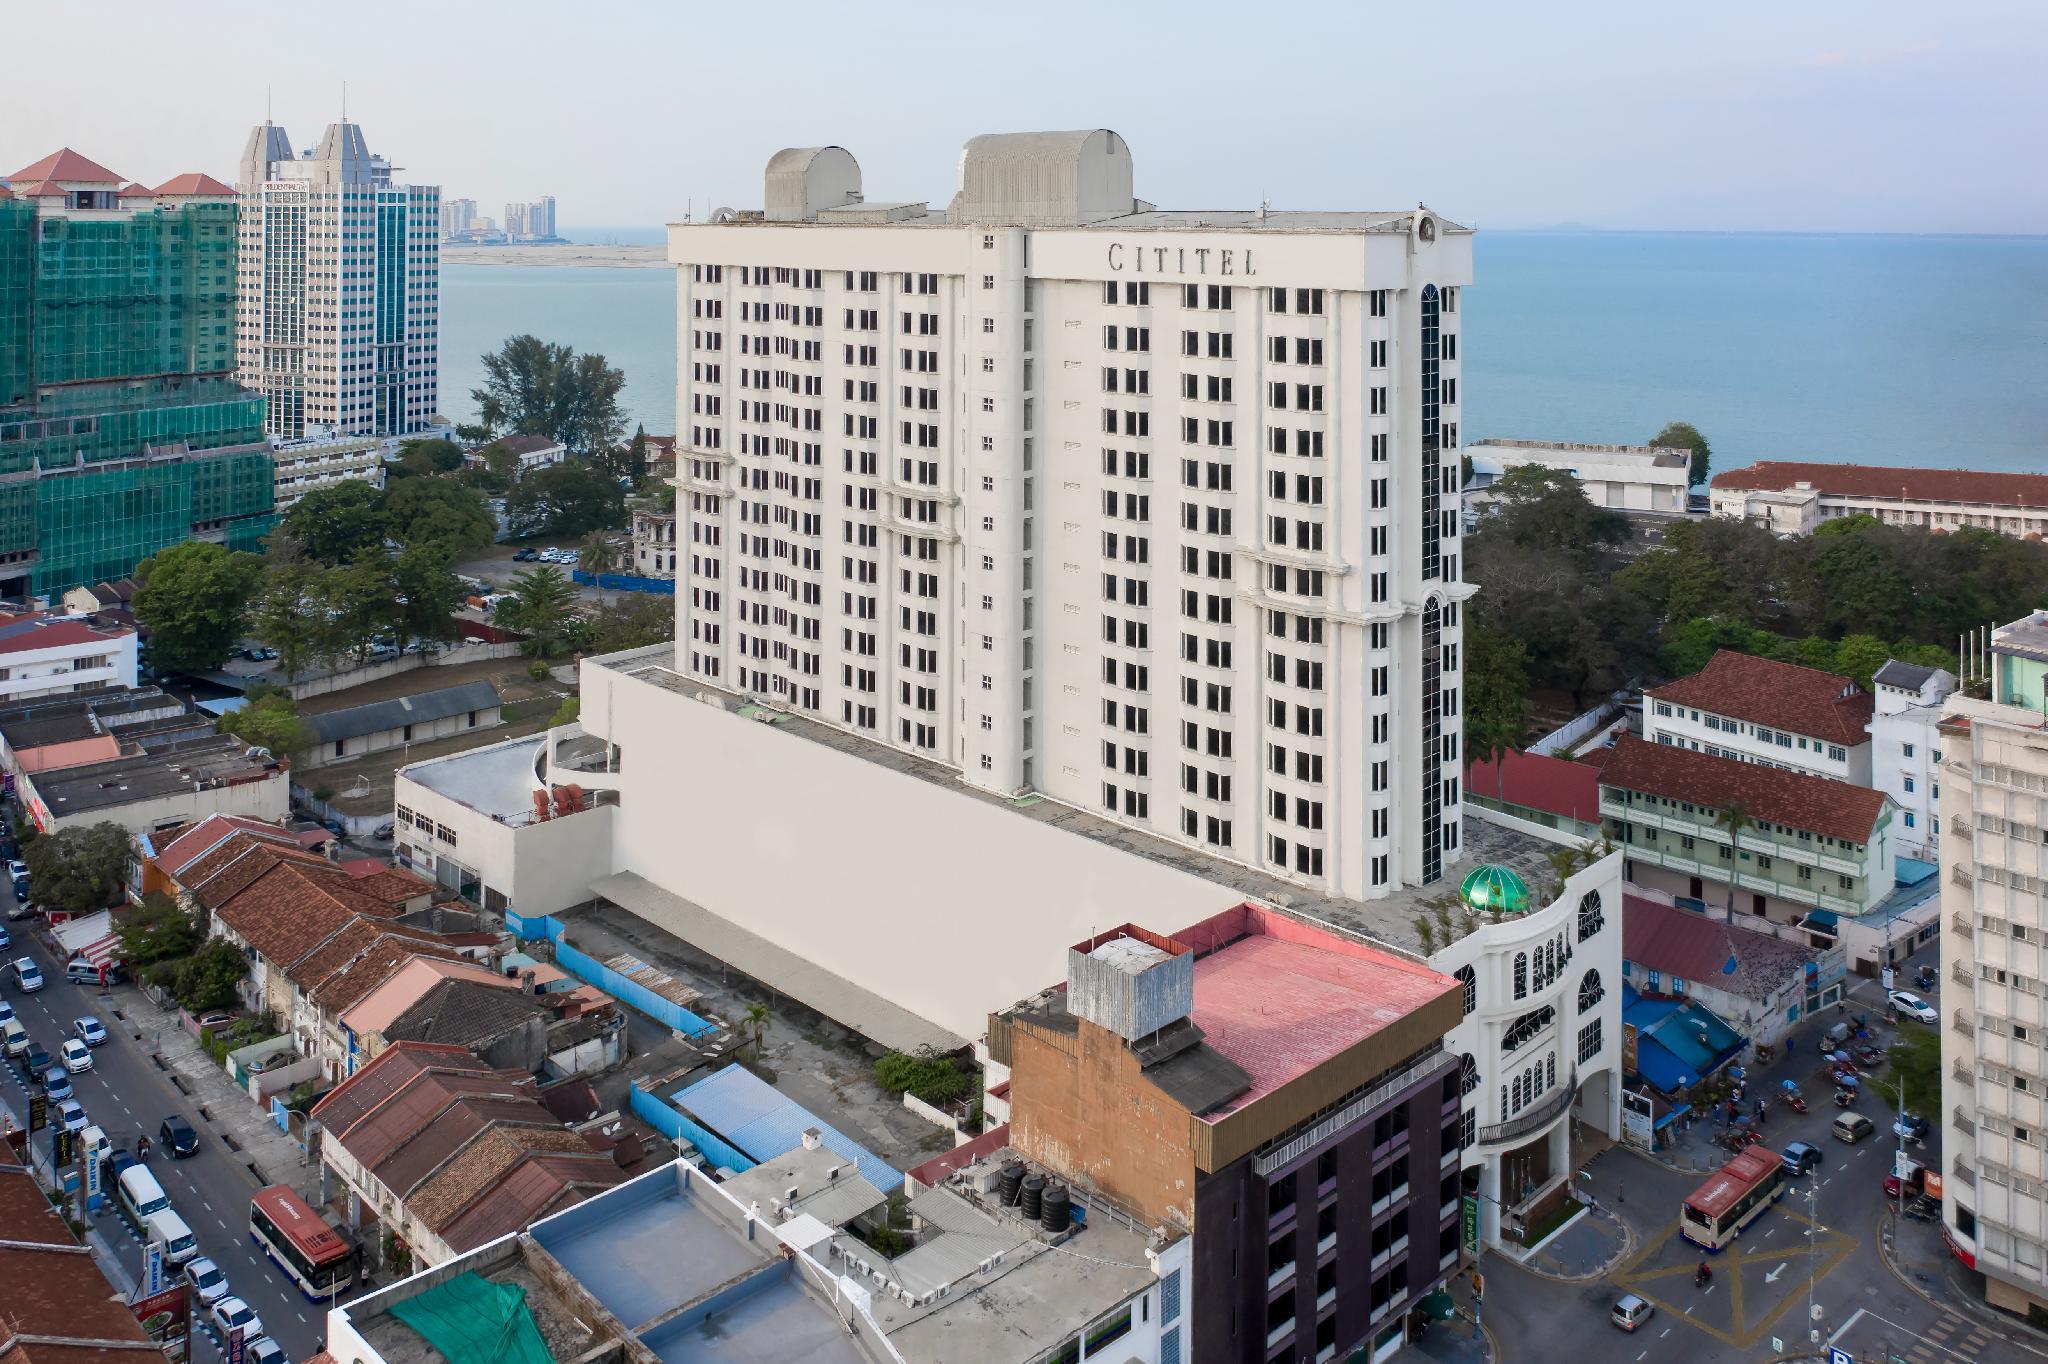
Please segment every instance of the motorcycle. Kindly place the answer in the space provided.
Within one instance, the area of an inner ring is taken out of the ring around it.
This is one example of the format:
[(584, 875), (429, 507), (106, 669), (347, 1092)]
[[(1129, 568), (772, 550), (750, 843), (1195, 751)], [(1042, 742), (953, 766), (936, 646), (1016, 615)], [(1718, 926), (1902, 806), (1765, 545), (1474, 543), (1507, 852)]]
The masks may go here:
[(1795, 1113), (1803, 1115), (1808, 1112), (1808, 1106), (1802, 1095), (1795, 1093), (1789, 1093), (1784, 1096), (1784, 1101)]
[(1696, 1288), (1712, 1283), (1712, 1271), (1710, 1266), (1703, 1262), (1696, 1271), (1695, 1280)]
[(1844, 1088), (1839, 1088), (1834, 1091), (1834, 1102), (1837, 1107), (1848, 1109), (1855, 1105), (1857, 1098), (1856, 1091)]
[(1931, 968), (1923, 967), (1919, 971), (1915, 978), (1916, 987), (1922, 991), (1932, 990), (1937, 982), (1936, 973)]

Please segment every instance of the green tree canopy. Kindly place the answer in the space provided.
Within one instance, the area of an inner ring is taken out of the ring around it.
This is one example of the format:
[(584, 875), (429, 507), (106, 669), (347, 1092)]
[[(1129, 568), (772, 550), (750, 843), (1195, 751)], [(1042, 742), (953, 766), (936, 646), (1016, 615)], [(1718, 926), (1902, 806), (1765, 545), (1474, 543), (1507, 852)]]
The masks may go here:
[(449, 479), (419, 478), (398, 481), (385, 491), (384, 512), (387, 533), (401, 548), (435, 544), (457, 558), (488, 548), (497, 539), (497, 520), (484, 496), (475, 489)]
[(366, 661), (379, 635), (397, 630), (401, 613), (394, 578), (394, 565), (390, 556), (380, 555), (320, 574), (311, 585), (327, 629), (322, 654), (337, 658), (353, 655), (358, 663)]
[(485, 427), (494, 434), (518, 432), (555, 439), (576, 455), (609, 455), (624, 439), (624, 420), (617, 401), (624, 384), (623, 372), (609, 366), (602, 354), (581, 354), (566, 345), (544, 342), (529, 334), (510, 337), (498, 352), (484, 356), (485, 384), (472, 392)]
[(311, 557), (329, 564), (346, 564), (364, 554), (381, 552), (385, 534), (382, 491), (363, 481), (352, 479), (308, 492), (285, 513), (284, 522)]
[(452, 616), (464, 599), (465, 589), (451, 569), (453, 555), (444, 544), (430, 543), (407, 545), (397, 556), (390, 571), (395, 592), (396, 620), (402, 639), (408, 642), (453, 640), (460, 632)]
[(520, 573), (511, 580), (509, 598), (500, 602), (494, 614), (497, 620), (509, 628), (531, 636), (536, 654), (544, 656), (552, 652), (568, 627), (576, 598), (573, 583), (553, 565), (543, 564), (537, 568)]
[(81, 828), (67, 828), (34, 840), (24, 848), (23, 858), (29, 869), (38, 902), (74, 913), (86, 913), (111, 906), (121, 893), (131, 852), (129, 835), (121, 825), (105, 821)]
[(595, 530), (618, 528), (625, 520), (624, 491), (613, 476), (592, 461), (572, 459), (535, 471), (521, 480), (506, 497), (506, 512), (514, 536), (532, 536), (579, 537)]
[(637, 425), (627, 450), (625, 472), (636, 492), (641, 488), (648, 474), (648, 447), (644, 425)]
[(1650, 444), (1655, 446), (1684, 448), (1691, 452), (1689, 484), (1695, 488), (1707, 483), (1711, 457), (1710, 447), (1706, 439), (1695, 426), (1686, 422), (1673, 422), (1668, 424), (1650, 440)]
[[(1466, 632), (1464, 682), (1465, 697), (1464, 724), (1465, 760), (1501, 763), (1508, 752), (1520, 749), (1525, 740), (1531, 712), (1526, 671), (1526, 649), (1521, 641), (1491, 623), (1476, 623)], [(1501, 769), (1496, 767), (1496, 795)]]
[(231, 1007), (237, 1002), (237, 985), (248, 973), (249, 965), (244, 955), (223, 937), (211, 937), (180, 963), (173, 978), (172, 990), (180, 1005), (189, 1012), (196, 1013)]
[(215, 726), (220, 732), (233, 734), (246, 744), (269, 749), (275, 756), (287, 758), (301, 751), (308, 740), (308, 733), (299, 716), (293, 699), (287, 689), (271, 686), (258, 686), (249, 688), (242, 706), (218, 718)]
[(275, 565), (265, 575), (262, 589), (250, 608), (250, 626), (256, 638), (279, 653), (282, 672), (288, 682), (297, 680), (308, 668), (330, 657), (332, 633), (322, 586), (326, 570), (308, 561)]
[(115, 933), (121, 947), (123, 960), (135, 968), (187, 956), (199, 943), (199, 933), (191, 918), (162, 892), (151, 892), (140, 907), (117, 917)]
[(464, 456), (460, 447), (446, 438), (435, 438), (409, 440), (402, 443), (395, 471), (402, 477), (429, 476), (452, 473), (464, 466)]
[(1589, 563), (1605, 549), (1626, 543), (1631, 535), (1626, 517), (1590, 503), (1578, 481), (1567, 472), (1530, 464), (1510, 470), (1492, 484), (1492, 499), (1483, 524), (1488, 535), (1504, 538), (1524, 548), (1565, 554)]
[(137, 618), (150, 632), (150, 658), (160, 670), (175, 672), (204, 672), (220, 668), (243, 635), (245, 613), (262, 580), (262, 562), (257, 555), (230, 552), (219, 545), (198, 540), (173, 545), (142, 561), (136, 572), (138, 588), (134, 603)]

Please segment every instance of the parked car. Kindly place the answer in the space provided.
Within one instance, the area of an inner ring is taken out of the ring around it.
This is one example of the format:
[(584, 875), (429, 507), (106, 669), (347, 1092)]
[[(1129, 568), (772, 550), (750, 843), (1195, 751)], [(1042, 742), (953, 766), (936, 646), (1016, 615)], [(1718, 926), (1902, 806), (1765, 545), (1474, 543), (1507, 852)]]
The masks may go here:
[(48, 1071), (54, 1063), (50, 1054), (39, 1045), (32, 1043), (24, 1057), (23, 1062), (30, 1076), (39, 1076)]
[(1610, 1313), (1610, 1320), (1625, 1331), (1633, 1333), (1649, 1320), (1654, 1312), (1654, 1305), (1634, 1294), (1625, 1294), (1616, 1301)]
[(225, 1274), (213, 1260), (203, 1256), (188, 1263), (184, 1270), (184, 1276), (202, 1305), (209, 1306), (229, 1295), (229, 1285)]
[(541, 559), (541, 551), (529, 547), (518, 550), (512, 557), (515, 562), (533, 562)]
[(29, 903), (24, 895), (17, 895), (15, 902), (8, 906), (6, 917), (9, 921), (21, 921), (33, 918), (38, 911)]
[(213, 1304), (211, 1309), (212, 1318), (225, 1338), (237, 1329), (243, 1330), (245, 1342), (262, 1334), (262, 1324), (256, 1311), (241, 1297), (230, 1295)]
[(182, 1116), (173, 1113), (160, 1124), (158, 1146), (174, 1159), (186, 1158), (198, 1152), (199, 1134)]
[(1923, 1023), (1933, 1024), (1938, 1022), (1938, 1012), (1934, 1007), (1919, 996), (1909, 991), (1894, 990), (1888, 993), (1888, 999), (1892, 1007), (1901, 1015)]
[(388, 821), (381, 824), (373, 831), (372, 838), (377, 841), (391, 841), (395, 836), (395, 822)]
[(61, 1065), (54, 1064), (45, 1068), (41, 1073), (41, 1084), (47, 1098), (53, 1102), (73, 1097), (74, 1092), (68, 1073)]
[(75, 1037), (66, 1039), (59, 1048), (63, 1066), (66, 1071), (72, 1073), (81, 1073), (92, 1069), (94, 1064), (92, 1053), (85, 1043)]
[(259, 1336), (253, 1341), (245, 1341), (245, 1348), (244, 1352), (245, 1364), (290, 1364), (289, 1359), (282, 1348), (268, 1336)]
[(13, 1006), (4, 1000), (0, 998), (0, 1026), (4, 1026), (5, 1023), (16, 1018), (16, 1014)]
[(1787, 1145), (1781, 1153), (1781, 1160), (1787, 1173), (1802, 1176), (1822, 1164), (1824, 1156), (1821, 1150), (1805, 1142), (1796, 1141)]
[(1931, 1129), (1930, 1121), (1923, 1116), (1907, 1113), (1894, 1120), (1892, 1127), (1894, 1135), (1910, 1140), (1924, 1140)]
[(56, 1103), (55, 1108), (54, 1120), (66, 1131), (75, 1133), (83, 1130), (89, 1123), (85, 1110), (75, 1099), (64, 1099)]
[(11, 935), (4, 927), (0, 927), (0, 950), (4, 950), (11, 947)]

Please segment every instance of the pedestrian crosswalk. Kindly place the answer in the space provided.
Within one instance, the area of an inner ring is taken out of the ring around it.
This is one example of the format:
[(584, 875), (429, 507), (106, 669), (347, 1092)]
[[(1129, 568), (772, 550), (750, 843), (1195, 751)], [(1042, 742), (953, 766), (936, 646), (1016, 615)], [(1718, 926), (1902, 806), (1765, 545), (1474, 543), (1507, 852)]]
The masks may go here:
[(1955, 1360), (1976, 1361), (1986, 1358), (1984, 1351), (1991, 1343), (1990, 1338), (1982, 1327), (1948, 1312), (1942, 1312), (1934, 1325), (1902, 1355), (1911, 1364), (1946, 1364)]

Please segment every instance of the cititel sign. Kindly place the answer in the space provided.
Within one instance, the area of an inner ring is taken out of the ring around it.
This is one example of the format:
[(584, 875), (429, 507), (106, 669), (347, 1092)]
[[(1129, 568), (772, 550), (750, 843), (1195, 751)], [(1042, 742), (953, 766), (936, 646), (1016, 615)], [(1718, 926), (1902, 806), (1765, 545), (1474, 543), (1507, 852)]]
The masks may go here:
[(1129, 268), (1133, 273), (1239, 277), (1255, 277), (1252, 248), (1235, 248), (1135, 245), (1112, 241), (1107, 248), (1107, 265), (1110, 272), (1121, 272)]

